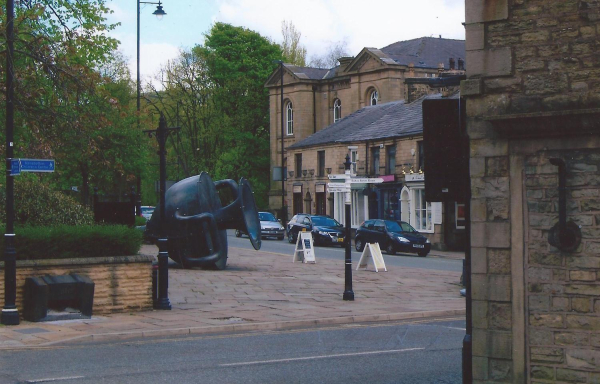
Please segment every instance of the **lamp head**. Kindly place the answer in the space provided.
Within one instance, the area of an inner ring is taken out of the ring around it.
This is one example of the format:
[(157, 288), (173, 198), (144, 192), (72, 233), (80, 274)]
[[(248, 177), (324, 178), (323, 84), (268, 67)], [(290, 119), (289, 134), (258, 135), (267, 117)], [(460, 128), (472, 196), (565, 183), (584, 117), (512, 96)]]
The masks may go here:
[(158, 20), (162, 20), (163, 16), (166, 15), (166, 12), (164, 11), (160, 1), (158, 2), (157, 8), (153, 13), (157, 18)]

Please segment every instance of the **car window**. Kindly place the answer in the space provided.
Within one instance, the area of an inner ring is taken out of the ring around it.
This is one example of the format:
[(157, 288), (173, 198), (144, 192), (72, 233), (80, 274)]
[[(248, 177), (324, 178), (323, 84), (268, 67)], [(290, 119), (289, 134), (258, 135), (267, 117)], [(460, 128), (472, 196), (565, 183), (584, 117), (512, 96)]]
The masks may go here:
[(374, 221), (370, 220), (364, 223), (366, 224), (364, 225), (367, 229), (372, 230), (373, 230), (374, 225)]
[(323, 226), (336, 227), (343, 226), (338, 222), (332, 218), (321, 216), (316, 216), (312, 217), (313, 224), (317, 226)]
[(400, 226), (402, 227), (402, 231), (411, 233), (412, 232), (417, 232), (411, 225), (405, 222), (400, 222)]
[(403, 232), (403, 230), (399, 223), (395, 221), (386, 220), (385, 223), (387, 230), (391, 232)]
[(385, 227), (383, 222), (378, 220), (378, 221), (375, 222), (374, 226), (374, 230), (380, 232), (385, 232)]
[(310, 219), (308, 217), (304, 217), (302, 221), (303, 224), (309, 225), (310, 223)]
[(277, 221), (277, 220), (272, 213), (266, 212), (259, 212), (259, 220), (262, 221)]

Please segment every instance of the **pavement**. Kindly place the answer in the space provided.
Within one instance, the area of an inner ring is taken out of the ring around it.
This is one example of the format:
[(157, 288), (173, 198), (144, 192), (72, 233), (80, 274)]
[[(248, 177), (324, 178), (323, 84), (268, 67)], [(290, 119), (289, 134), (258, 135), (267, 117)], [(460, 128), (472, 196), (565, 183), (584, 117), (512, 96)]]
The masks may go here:
[[(460, 296), (460, 272), (452, 272), (387, 266), (387, 271), (376, 272), (371, 264), (366, 270), (356, 270), (356, 259), (353, 264), (352, 277), (353, 301), (344, 301), (345, 277), (344, 262), (337, 260), (317, 259), (315, 264), (292, 262), (294, 255), (273, 253), (230, 247), (227, 268), (222, 271), (194, 269), (185, 271), (172, 262), (169, 272), (169, 299), (173, 310), (153, 310), (141, 312), (121, 313), (84, 319), (46, 322), (28, 322), (23, 320), (16, 326), (0, 326), (0, 349), (38, 348), (66, 342), (89, 342), (122, 340), (130, 338), (275, 330), (319, 326), (456, 316), (465, 315), (465, 299)], [(428, 257), (465, 258), (462, 253), (432, 251)], [(158, 251), (155, 245), (144, 245), (139, 254), (157, 255)]]

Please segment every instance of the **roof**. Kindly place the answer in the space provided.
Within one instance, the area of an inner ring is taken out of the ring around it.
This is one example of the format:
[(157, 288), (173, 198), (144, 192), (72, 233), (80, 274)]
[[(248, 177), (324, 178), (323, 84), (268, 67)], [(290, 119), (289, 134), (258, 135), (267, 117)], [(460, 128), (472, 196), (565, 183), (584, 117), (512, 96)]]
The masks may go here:
[(461, 57), (464, 61), (465, 55), (465, 40), (459, 40), (428, 37), (420, 38), (397, 42), (380, 49), (380, 51), (387, 55), (397, 63), (403, 65), (407, 65), (413, 63), (415, 67), (437, 68), (439, 63), (443, 63), (446, 70), (449, 69), (449, 58), (453, 58), (456, 60)]
[[(442, 99), (441, 93), (425, 96), (407, 104), (404, 100), (394, 101), (382, 104), (362, 108), (331, 125), (296, 143), (288, 147), (288, 149), (296, 149), (319, 145), (339, 143), (346, 143), (421, 135), (423, 130), (422, 104), (425, 99)], [(450, 97), (456, 99), (458, 93)]]
[(309, 67), (302, 67), (289, 64), (284, 64), (287, 69), (292, 72), (298, 77), (302, 79), (307, 79), (320, 80), (324, 78), (327, 74), (327, 73), (331, 71), (330, 69), (315, 68)]

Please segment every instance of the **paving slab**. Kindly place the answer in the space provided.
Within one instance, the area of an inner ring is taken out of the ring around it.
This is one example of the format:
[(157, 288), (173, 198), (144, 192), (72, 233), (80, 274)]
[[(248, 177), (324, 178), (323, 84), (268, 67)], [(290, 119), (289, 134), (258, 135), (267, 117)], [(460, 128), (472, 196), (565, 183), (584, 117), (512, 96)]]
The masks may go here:
[[(318, 259), (313, 265), (292, 261), (292, 255), (265, 252), (229, 247), (228, 268), (222, 271), (180, 268), (172, 264), (169, 273), (169, 294), (172, 310), (156, 310), (98, 316), (86, 319), (40, 322), (21, 321), (18, 326), (0, 326), (0, 349), (11, 349), (39, 347), (65, 342), (118, 340), (139, 337), (287, 329), (303, 327), (461, 315), (465, 314), (465, 299), (460, 296), (460, 272), (451, 272), (389, 266), (387, 273), (368, 270), (356, 271), (356, 259), (352, 270), (355, 301), (343, 301), (345, 273), (343, 260)], [(432, 256), (460, 259), (461, 253), (432, 252)], [(145, 245), (140, 254), (158, 255), (157, 247)]]

